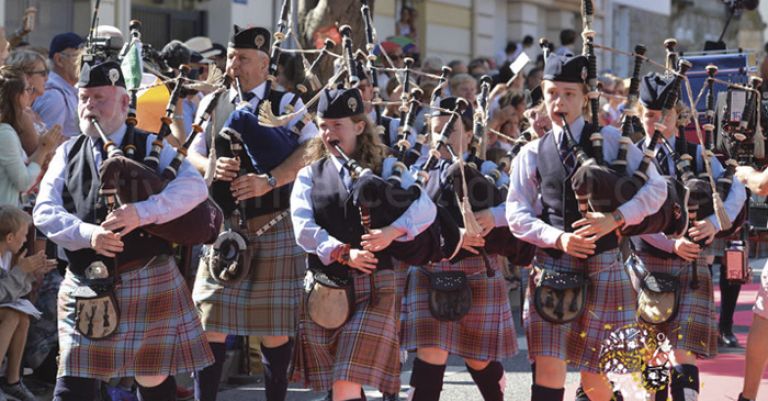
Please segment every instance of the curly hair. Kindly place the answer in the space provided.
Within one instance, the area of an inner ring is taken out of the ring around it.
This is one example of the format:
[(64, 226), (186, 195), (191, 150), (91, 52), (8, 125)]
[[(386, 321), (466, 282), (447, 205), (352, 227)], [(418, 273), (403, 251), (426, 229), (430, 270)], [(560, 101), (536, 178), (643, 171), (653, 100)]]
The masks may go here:
[[(357, 143), (356, 148), (352, 154), (347, 156), (356, 160), (362, 167), (370, 169), (377, 174), (381, 173), (382, 164), (384, 159), (387, 155), (387, 148), (382, 142), (373, 124), (366, 114), (358, 114), (350, 117), (353, 123), (364, 121), (366, 125), (362, 134), (357, 137)], [(319, 136), (310, 140), (304, 155), (305, 162), (309, 164), (329, 156), (330, 154), (321, 137)]]
[(18, 133), (19, 129), (17, 125), (18, 117), (22, 111), (18, 109), (17, 99), (25, 90), (26, 85), (24, 73), (21, 69), (5, 65), (0, 68), (0, 99), (5, 100), (0, 103), (0, 122), (10, 124)]

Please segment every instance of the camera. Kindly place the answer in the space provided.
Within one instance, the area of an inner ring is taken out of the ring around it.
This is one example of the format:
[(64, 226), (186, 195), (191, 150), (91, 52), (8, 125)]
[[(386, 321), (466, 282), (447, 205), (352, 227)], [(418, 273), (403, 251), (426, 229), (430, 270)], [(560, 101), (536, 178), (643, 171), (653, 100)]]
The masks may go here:
[(749, 10), (755, 10), (759, 4), (759, 0), (722, 0), (730, 9), (735, 11), (744, 9)]
[(87, 49), (87, 53), (83, 55), (83, 61), (92, 64), (100, 63), (108, 61), (118, 61), (120, 52), (125, 42), (121, 38), (109, 36), (96, 36), (91, 39), (89, 48)]

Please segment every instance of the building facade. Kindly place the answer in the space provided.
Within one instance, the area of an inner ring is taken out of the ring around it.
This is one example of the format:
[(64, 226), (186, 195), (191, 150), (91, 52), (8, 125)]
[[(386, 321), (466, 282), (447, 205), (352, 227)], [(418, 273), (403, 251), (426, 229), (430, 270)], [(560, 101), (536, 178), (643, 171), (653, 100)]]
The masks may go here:
[[(372, 0), (375, 24), (380, 41), (393, 34), (403, 2), (417, 10), (418, 44), (423, 56), (439, 56), (446, 62), (455, 59), (467, 60), (480, 56), (492, 57), (506, 46), (507, 41), (519, 41), (525, 36), (546, 37), (559, 45), (559, 32), (566, 27), (581, 32), (580, 0)], [(596, 12), (593, 29), (597, 32), (596, 43), (623, 50), (631, 50), (637, 42), (647, 45), (651, 59), (663, 60), (663, 41), (668, 37), (677, 37), (683, 50), (701, 50), (705, 40), (716, 40), (726, 20), (727, 8), (722, 0), (593, 0)], [(243, 26), (256, 25), (274, 27), (282, 0), (101, 0), (98, 23), (114, 25), (127, 33), (130, 19), (142, 20), (143, 40), (158, 47), (172, 39), (185, 40), (193, 36), (207, 35), (215, 42), (226, 44), (234, 23)], [(27, 39), (32, 45), (45, 46), (54, 34), (70, 30), (86, 35), (96, 0), (34, 0), (38, 10), (36, 29)], [(762, 49), (764, 25), (758, 12), (748, 12), (732, 22), (725, 37), (730, 48)], [(18, 29), (25, 8), (30, 4), (30, 0), (0, 0), (0, 15), (8, 31)], [(598, 50), (599, 69), (628, 76), (631, 61), (629, 57)], [(760, 6), (768, 11), (768, 0)], [(295, 6), (300, 1), (292, 0)]]

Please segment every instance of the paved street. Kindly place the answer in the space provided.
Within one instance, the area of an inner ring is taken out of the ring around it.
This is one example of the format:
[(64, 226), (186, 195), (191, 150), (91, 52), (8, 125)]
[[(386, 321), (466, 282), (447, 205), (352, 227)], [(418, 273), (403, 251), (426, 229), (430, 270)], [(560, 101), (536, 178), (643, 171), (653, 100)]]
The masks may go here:
[[(741, 387), (743, 364), (743, 349), (722, 349), (720, 355), (714, 360), (704, 361), (700, 364), (702, 372), (702, 394), (699, 401), (712, 401), (735, 400)], [(531, 377), (529, 364), (527, 360), (527, 346), (519, 322), (516, 322), (520, 352), (516, 357), (504, 362), (506, 373), (506, 400), (528, 400), (530, 396)], [(466, 368), (460, 358), (450, 358), (441, 401), (459, 401), (480, 400), (481, 398)], [(753, 284), (743, 287), (735, 319), (736, 324), (734, 329), (742, 344), (746, 344), (746, 336), (751, 318), (751, 308), (755, 295), (760, 272), (766, 259), (754, 259), (750, 262), (755, 270)], [(219, 401), (259, 401), (264, 400), (262, 384), (250, 384), (224, 389), (219, 396)], [(290, 390), (288, 400), (295, 401), (313, 400), (321, 398), (323, 394), (309, 391), (293, 386)], [(405, 399), (411, 372), (413, 355), (410, 355), (401, 375), (403, 385), (401, 397)], [(566, 400), (573, 400), (579, 376), (571, 371), (568, 375), (567, 383)], [(369, 400), (377, 400), (381, 398), (377, 390), (367, 389), (366, 394)], [(768, 374), (764, 380), (764, 390), (759, 400), (768, 401)], [(719, 304), (719, 291), (716, 283), (716, 300)], [(519, 308), (516, 312), (519, 317)], [(715, 281), (717, 284), (717, 271)]]

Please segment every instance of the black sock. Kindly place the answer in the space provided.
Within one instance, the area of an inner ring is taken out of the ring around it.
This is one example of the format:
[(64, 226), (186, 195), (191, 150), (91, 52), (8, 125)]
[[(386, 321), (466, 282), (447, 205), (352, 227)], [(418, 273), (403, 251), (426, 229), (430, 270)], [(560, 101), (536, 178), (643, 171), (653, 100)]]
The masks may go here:
[(214, 364), (204, 368), (196, 373), (194, 379), (194, 388), (195, 400), (200, 401), (215, 401), (217, 396), (223, 367), (226, 357), (226, 343), (216, 343), (210, 342), (209, 345), (214, 356)]
[(137, 382), (138, 390), (138, 401), (176, 401), (176, 393), (177, 389), (174, 376), (168, 376), (160, 385), (153, 387), (145, 387)]
[(96, 379), (66, 376), (57, 378), (53, 397), (53, 401), (71, 401), (94, 400), (98, 398), (99, 383)]
[(287, 343), (271, 349), (261, 344), (262, 359), (262, 363), (264, 367), (265, 387), (266, 397), (267, 401), (283, 401), (286, 397), (288, 384), (287, 373), (288, 367), (291, 360), (293, 345), (293, 340), (289, 339)]
[(410, 381), (410, 385), (413, 389), (413, 394), (412, 401), (438, 401), (443, 387), (443, 381), (446, 365), (433, 365), (416, 358), (414, 361), (412, 373)]
[[(669, 388), (669, 384), (662, 389), (657, 391), (656, 390), (654, 401), (667, 401), (668, 399)], [(671, 373), (674, 374), (674, 371)]]
[(725, 269), (724, 265), (720, 264), (720, 277), (719, 284), (721, 292), (721, 308), (719, 320), (719, 327), (721, 331), (732, 331), (733, 322), (733, 318), (737, 302), (741, 287), (741, 284), (729, 282), (726, 278)]
[(671, 380), (671, 393), (673, 401), (686, 400), (686, 390), (693, 391), (698, 395), (699, 391), (699, 371), (697, 367), (693, 365), (683, 364), (674, 367)]
[(575, 401), (590, 401), (584, 390), (582, 385), (581, 385), (577, 388), (576, 392), (576, 396)]
[(531, 388), (531, 401), (564, 401), (564, 388), (554, 389), (533, 384)]
[(504, 372), (502, 364), (497, 361), (491, 361), (483, 370), (477, 371), (466, 365), (469, 372), (473, 380), (477, 385), (479, 390), (485, 401), (502, 401), (503, 399), (504, 389), (500, 387)]

